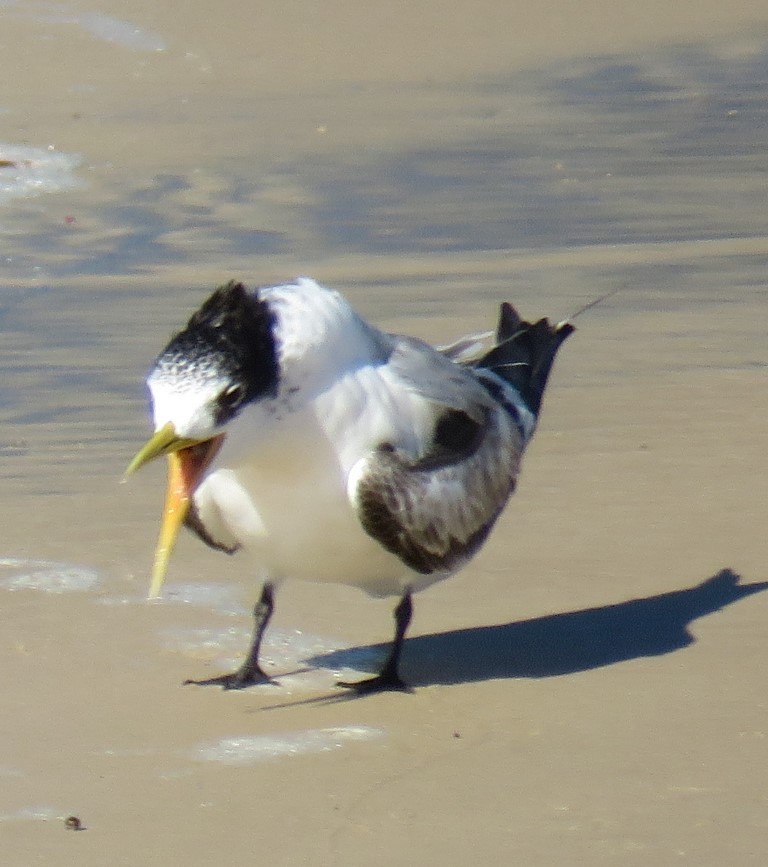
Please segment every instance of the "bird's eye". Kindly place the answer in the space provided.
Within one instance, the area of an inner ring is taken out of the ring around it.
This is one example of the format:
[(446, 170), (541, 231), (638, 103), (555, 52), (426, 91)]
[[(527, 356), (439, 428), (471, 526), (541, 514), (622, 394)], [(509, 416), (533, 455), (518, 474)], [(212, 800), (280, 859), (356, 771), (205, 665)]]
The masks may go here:
[(223, 423), (234, 415), (242, 403), (245, 397), (245, 390), (240, 384), (234, 384), (229, 386), (220, 393), (216, 401), (216, 415), (217, 423)]
[(243, 389), (242, 385), (230, 385), (228, 389), (224, 393), (224, 397), (231, 403), (239, 403), (243, 398)]

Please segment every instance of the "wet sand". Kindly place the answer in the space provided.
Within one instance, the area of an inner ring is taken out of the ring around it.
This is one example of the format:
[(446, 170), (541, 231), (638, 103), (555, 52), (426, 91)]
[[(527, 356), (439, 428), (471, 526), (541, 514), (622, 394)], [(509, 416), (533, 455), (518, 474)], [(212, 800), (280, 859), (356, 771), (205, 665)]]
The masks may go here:
[[(2, 714), (0, 839), (5, 865), (150, 865), (154, 864), (461, 865), (476, 861), (534, 865), (763, 864), (768, 854), (765, 773), (768, 747), (762, 663), (768, 649), (764, 519), (766, 252), (763, 153), (768, 15), (759, 3), (697, 4), (696, 9), (597, 3), (516, 10), (496, 1), (451, 14), (432, 1), (366, 8), (339, 2), (286, 6), (188, 3), (172, 10), (134, 1), (96, 7), (0, 4), (0, 38), (7, 71), (0, 142), (80, 156), (73, 188), (2, 205), (0, 435)], [(223, 671), (245, 648), (254, 593), (245, 562), (181, 540), (161, 603), (144, 601), (165, 478), (159, 464), (120, 486), (122, 470), (148, 431), (142, 377), (154, 354), (214, 284), (232, 276), (259, 283), (306, 273), (343, 290), (375, 323), (438, 342), (491, 326), (503, 297), (529, 316), (562, 318), (617, 285), (621, 291), (581, 317), (557, 364), (518, 491), (482, 554), (462, 574), (418, 596), (403, 668), (416, 692), (335, 702), (334, 679), (374, 668), (391, 630), (391, 605), (346, 588), (285, 583), (279, 595), (267, 660), (282, 685), (234, 693), (180, 686), (183, 679)], [(66, 830), (67, 815), (79, 816), (86, 831)]]

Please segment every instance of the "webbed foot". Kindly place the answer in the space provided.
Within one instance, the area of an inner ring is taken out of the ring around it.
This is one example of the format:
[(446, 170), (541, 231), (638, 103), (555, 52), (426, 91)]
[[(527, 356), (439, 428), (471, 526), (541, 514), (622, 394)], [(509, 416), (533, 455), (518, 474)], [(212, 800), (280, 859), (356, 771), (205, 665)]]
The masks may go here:
[(397, 673), (382, 672), (382, 673), (372, 678), (357, 682), (350, 682), (342, 681), (337, 683), (337, 686), (350, 690), (360, 695), (368, 695), (380, 692), (393, 691), (412, 693), (413, 689), (401, 679)]
[(233, 672), (205, 679), (188, 679), (184, 681), (183, 685), (221, 686), (225, 690), (242, 689), (261, 684), (267, 684), (280, 685), (276, 681), (264, 672), (260, 667), (242, 666), (241, 668)]

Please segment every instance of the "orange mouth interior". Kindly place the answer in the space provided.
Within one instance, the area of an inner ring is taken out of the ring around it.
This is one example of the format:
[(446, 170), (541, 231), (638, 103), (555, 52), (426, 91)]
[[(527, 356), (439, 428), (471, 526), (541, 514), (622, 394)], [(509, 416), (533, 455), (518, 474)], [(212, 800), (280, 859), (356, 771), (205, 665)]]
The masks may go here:
[(162, 521), (154, 558), (149, 598), (158, 597), (167, 572), (169, 562), (180, 528), (188, 513), (192, 497), (205, 471), (218, 453), (224, 438), (223, 434), (206, 441), (167, 454), (169, 466), (167, 491)]

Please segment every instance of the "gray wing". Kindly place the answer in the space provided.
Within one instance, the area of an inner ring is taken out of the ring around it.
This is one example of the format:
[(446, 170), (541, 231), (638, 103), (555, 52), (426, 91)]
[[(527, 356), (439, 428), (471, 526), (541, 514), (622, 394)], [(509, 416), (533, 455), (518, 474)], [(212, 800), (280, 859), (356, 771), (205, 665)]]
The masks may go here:
[(400, 388), (404, 388), (436, 406), (463, 411), (478, 423), (484, 421), (486, 410), (495, 407), (496, 402), (470, 369), (457, 363), (427, 344), (415, 338), (395, 336), (392, 351), (386, 365), (386, 375)]
[(358, 470), (353, 497), (363, 529), (417, 573), (449, 572), (458, 568), (480, 548), (515, 487), (524, 443), (518, 426), (473, 374), (416, 341), (399, 338), (389, 362), (392, 377), (434, 406), (434, 427), (417, 458), (397, 448), (396, 444), (384, 443), (364, 460)]
[(473, 363), (488, 351), (488, 344), (493, 336), (492, 330), (464, 336), (449, 344), (436, 346), (435, 349), (453, 362), (466, 364)]

